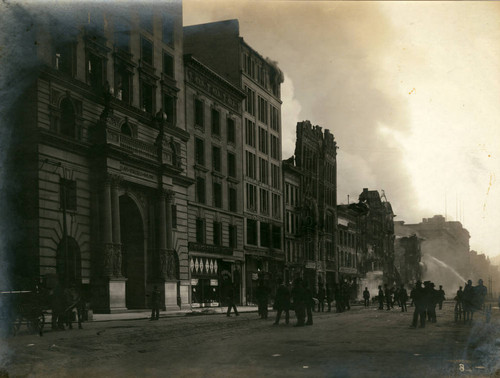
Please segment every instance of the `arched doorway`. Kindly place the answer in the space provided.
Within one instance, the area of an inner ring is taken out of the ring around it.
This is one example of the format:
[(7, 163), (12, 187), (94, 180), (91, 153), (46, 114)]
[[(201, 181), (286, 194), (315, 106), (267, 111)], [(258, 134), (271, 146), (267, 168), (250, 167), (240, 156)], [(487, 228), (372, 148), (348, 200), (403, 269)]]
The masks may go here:
[(143, 223), (141, 215), (134, 201), (129, 197), (125, 195), (120, 197), (120, 219), (121, 239), (122, 261), (122, 275), (127, 278), (126, 285), (126, 308), (131, 309), (146, 308), (146, 273), (144, 235)]
[(56, 267), (57, 275), (60, 283), (69, 286), (73, 284), (81, 284), (81, 253), (77, 241), (71, 237), (66, 237), (61, 240), (57, 248)]

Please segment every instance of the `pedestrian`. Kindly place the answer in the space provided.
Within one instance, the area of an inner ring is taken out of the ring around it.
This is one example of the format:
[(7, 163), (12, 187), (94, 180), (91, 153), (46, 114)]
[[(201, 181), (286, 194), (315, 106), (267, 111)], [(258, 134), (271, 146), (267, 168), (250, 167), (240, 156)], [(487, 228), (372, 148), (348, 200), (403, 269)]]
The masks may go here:
[(425, 295), (424, 290), (421, 285), (422, 285), (421, 281), (417, 281), (414, 288), (411, 292), (410, 297), (412, 298), (415, 308), (413, 316), (413, 320), (410, 328), (416, 328), (418, 323), (419, 318), (420, 316), (420, 327), (423, 328), (425, 327), (426, 306)]
[(464, 319), (464, 323), (471, 322), (472, 322), (473, 312), (472, 314), (473, 300), (473, 292), (472, 281), (468, 279), (467, 283), (464, 288), (463, 293), (463, 303)]
[(379, 310), (383, 310), (384, 304), (384, 292), (381, 285), (379, 285), (378, 288), (378, 294)]
[(387, 309), (385, 310), (389, 311), (391, 309), (392, 305), (392, 294), (386, 283), (384, 286), (384, 296), (386, 301)]
[(235, 296), (235, 292), (233, 284), (230, 279), (226, 279), (225, 286), (225, 296), (227, 303), (228, 306), (226, 314), (227, 317), (230, 317), (231, 312), (234, 308), (234, 312), (236, 316), (240, 316), (236, 307), (234, 298)]
[(339, 313), (343, 312), (344, 310), (344, 306), (342, 297), (341, 292), (340, 284), (336, 284), (335, 287), (335, 292), (334, 297), (335, 295), (336, 312)]
[(439, 301), (439, 292), (435, 288), (435, 283), (427, 281), (424, 284), (426, 291), (427, 313), (427, 320), (435, 324), (437, 320), (436, 317), (436, 307)]
[(391, 303), (391, 308), (394, 308), (394, 304), (397, 304), (399, 308), (401, 306), (399, 298), (399, 289), (395, 286), (391, 288), (391, 292), (393, 297), (393, 301)]
[(398, 295), (402, 312), (407, 312), (407, 306), (408, 294), (405, 288), (404, 289), (404, 284), (401, 284), (401, 286), (399, 290)]
[[(332, 294), (332, 289), (330, 285), (327, 285), (326, 292), (326, 297), (328, 309), (326, 310), (329, 312), (331, 312), (331, 302), (333, 301)], [(499, 304), (500, 302), (500, 296), (499, 298)]]
[(268, 306), (269, 294), (269, 290), (267, 286), (264, 281), (265, 280), (260, 280), (256, 291), (256, 295), (258, 303), (258, 308), (259, 314), (261, 319), (267, 319), (268, 315)]
[(318, 293), (317, 297), (319, 302), (318, 305), (318, 312), (324, 312), (324, 306), (325, 294), (325, 290), (322, 283), (320, 282), (319, 286)]
[(365, 307), (369, 307), (370, 293), (367, 287), (365, 287), (365, 290), (363, 292), (364, 305)]
[(483, 285), (483, 280), (479, 278), (478, 282), (478, 286), (474, 287), (474, 310), (483, 310), (485, 301), (487, 294), (487, 290), (486, 286)]
[(157, 285), (154, 285), (153, 290), (151, 294), (151, 302), (152, 310), (150, 320), (159, 320), (159, 313), (161, 302), (161, 293), (158, 289)]
[(350, 285), (346, 280), (341, 286), (341, 292), (343, 305), (345, 310), (350, 310)]
[(287, 287), (283, 284), (283, 280), (280, 278), (278, 278), (277, 283), (278, 283), (278, 287), (276, 291), (275, 301), (274, 304), (276, 308), (277, 314), (276, 312), (276, 317), (274, 325), (278, 325), (280, 320), (281, 315), (284, 310), (285, 314), (285, 320), (286, 324), (289, 324), (289, 319), (290, 297), (290, 293)]
[(313, 325), (313, 318), (312, 311), (315, 306), (315, 303), (313, 298), (312, 291), (309, 287), (308, 282), (304, 279), (303, 283), (305, 299), (305, 303), (307, 315), (307, 320), (306, 325)]
[(456, 294), (455, 299), (456, 302), (454, 310), (455, 320), (455, 322), (462, 319), (463, 305), (463, 293), (462, 286), (460, 286), (459, 289)]
[(445, 293), (442, 285), (439, 286), (438, 295), (438, 299), (439, 309), (442, 310), (442, 306), (443, 302), (445, 299)]
[(293, 287), (291, 292), (291, 296), (293, 303), (293, 308), (294, 308), (297, 320), (295, 327), (300, 327), (305, 325), (305, 318), (306, 306), (305, 302), (306, 298), (305, 291), (302, 285), (302, 281), (299, 277), (294, 280)]

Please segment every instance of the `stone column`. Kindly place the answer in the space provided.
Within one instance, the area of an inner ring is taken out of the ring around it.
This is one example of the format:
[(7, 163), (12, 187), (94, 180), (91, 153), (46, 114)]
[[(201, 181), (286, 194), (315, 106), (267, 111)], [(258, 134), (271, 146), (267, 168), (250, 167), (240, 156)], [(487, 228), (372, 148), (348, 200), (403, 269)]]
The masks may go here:
[(120, 177), (116, 176), (112, 178), (111, 189), (112, 211), (112, 240), (115, 245), (121, 245), (120, 217), (120, 210), (118, 190), (120, 181)]
[(103, 222), (102, 231), (102, 238), (104, 257), (103, 267), (105, 276), (110, 277), (113, 275), (113, 265), (114, 256), (112, 234), (112, 227), (111, 204), (111, 182), (110, 177), (106, 177), (104, 184), (102, 206), (102, 218)]

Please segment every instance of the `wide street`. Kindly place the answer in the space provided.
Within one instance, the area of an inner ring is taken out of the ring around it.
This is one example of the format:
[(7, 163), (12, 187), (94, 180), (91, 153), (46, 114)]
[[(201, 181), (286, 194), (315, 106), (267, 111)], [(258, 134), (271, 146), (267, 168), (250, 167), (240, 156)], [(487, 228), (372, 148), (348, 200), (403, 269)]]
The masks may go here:
[(289, 325), (273, 326), (275, 312), (270, 311), (268, 320), (261, 320), (255, 312), (228, 317), (224, 315), (191, 315), (163, 318), (158, 321), (134, 320), (84, 323), (84, 330), (48, 331), (41, 337), (22, 332), (6, 341), (10, 350), (10, 361), (3, 367), (10, 376), (87, 377), (132, 377), (157, 376), (180, 377), (284, 377), (299, 376), (322, 377), (405, 377), (486, 376), (500, 374), (500, 317), (498, 307), (493, 309), (491, 322), (486, 324), (483, 317), (478, 317), (472, 325), (455, 324), (453, 320), (453, 303), (448, 301), (438, 313), (438, 322), (421, 329), (409, 329), (413, 310), (411, 306), (406, 314), (397, 309), (378, 311), (375, 306), (366, 309), (358, 305), (344, 313), (314, 313), (314, 326), (294, 327), (295, 316)]

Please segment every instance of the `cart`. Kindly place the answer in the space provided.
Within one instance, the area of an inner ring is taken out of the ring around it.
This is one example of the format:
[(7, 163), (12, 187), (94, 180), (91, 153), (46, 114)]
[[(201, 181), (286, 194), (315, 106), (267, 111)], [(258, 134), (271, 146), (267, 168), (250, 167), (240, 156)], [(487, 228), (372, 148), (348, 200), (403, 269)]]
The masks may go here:
[(0, 294), (0, 321), (4, 332), (8, 335), (16, 335), (23, 325), (26, 325), (29, 332), (33, 333), (37, 333), (42, 336), (45, 323), (45, 317), (47, 306), (46, 296), (37, 291), (2, 291)]

